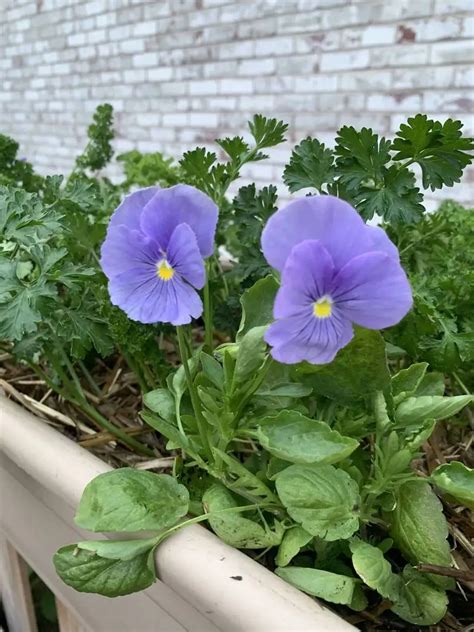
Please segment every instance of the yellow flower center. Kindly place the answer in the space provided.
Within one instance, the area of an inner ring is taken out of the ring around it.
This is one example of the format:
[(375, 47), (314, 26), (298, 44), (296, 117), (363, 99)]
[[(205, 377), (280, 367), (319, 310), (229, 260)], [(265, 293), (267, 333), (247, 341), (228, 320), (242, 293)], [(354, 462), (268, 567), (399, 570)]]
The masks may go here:
[(322, 297), (315, 302), (313, 306), (313, 313), (315, 317), (320, 318), (326, 318), (331, 317), (333, 301), (328, 297)]
[(162, 259), (157, 263), (156, 268), (156, 272), (158, 277), (164, 281), (168, 281), (172, 279), (175, 273), (174, 270), (170, 265), (166, 259)]

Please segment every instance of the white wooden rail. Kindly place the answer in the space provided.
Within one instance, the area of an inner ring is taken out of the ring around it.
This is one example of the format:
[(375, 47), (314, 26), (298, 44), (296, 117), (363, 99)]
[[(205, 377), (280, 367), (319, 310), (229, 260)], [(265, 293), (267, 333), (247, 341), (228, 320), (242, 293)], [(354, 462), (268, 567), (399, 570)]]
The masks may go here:
[[(158, 548), (156, 562), (160, 580), (144, 592), (114, 599), (79, 593), (62, 583), (54, 571), (52, 556), (58, 547), (92, 536), (77, 527), (72, 520), (84, 486), (97, 474), (108, 471), (110, 467), (23, 409), (0, 395), (0, 503), (0, 537), (1, 551), (0, 586), (11, 632), (36, 632), (36, 626), (25, 569), (26, 561), (56, 595), (61, 632), (282, 632), (351, 631), (353, 627), (240, 552), (226, 545), (203, 527), (195, 525), (179, 531)], [(242, 581), (234, 581), (236, 575), (242, 576)]]

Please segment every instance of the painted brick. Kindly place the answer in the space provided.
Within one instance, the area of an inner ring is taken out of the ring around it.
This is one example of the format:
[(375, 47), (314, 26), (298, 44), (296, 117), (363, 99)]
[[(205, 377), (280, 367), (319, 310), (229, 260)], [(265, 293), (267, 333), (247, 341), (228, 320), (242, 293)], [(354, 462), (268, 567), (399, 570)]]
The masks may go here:
[[(44, 173), (67, 170), (84, 143), (91, 114), (99, 102), (108, 101), (116, 108), (116, 151), (159, 149), (176, 157), (197, 144), (214, 149), (215, 136), (241, 134), (247, 138), (246, 120), (256, 112), (283, 118), (290, 124), (286, 145), (270, 150), (270, 160), (247, 167), (243, 174), (262, 186), (275, 180), (284, 197), (289, 196), (281, 181), (282, 169), (289, 157), (291, 144), (310, 134), (333, 147), (336, 130), (342, 125), (369, 126), (389, 138), (406, 118), (420, 110), (437, 119), (457, 117), (464, 121), (466, 133), (474, 133), (473, 97), (474, 81), (474, 19), (470, 0), (226, 0), (45, 0), (0, 0), (0, 68), (2, 83), (0, 94), (0, 128), (18, 139), (25, 155), (32, 155)], [(471, 203), (474, 191), (474, 169), (470, 169), (461, 187), (427, 196), (430, 205), (444, 195)], [(112, 166), (109, 176), (120, 177), (120, 167)]]

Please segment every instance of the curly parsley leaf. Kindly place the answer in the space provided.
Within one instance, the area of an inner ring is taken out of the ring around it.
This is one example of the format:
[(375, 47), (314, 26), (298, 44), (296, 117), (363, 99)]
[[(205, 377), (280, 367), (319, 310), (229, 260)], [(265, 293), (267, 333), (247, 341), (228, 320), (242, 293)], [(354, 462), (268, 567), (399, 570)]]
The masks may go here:
[(234, 251), (239, 260), (233, 271), (233, 275), (242, 280), (251, 277), (255, 280), (268, 273), (270, 269), (263, 257), (260, 247), (260, 238), (263, 227), (268, 218), (276, 211), (277, 191), (276, 187), (272, 185), (262, 188), (258, 193), (254, 184), (240, 188), (232, 204), (232, 217), (235, 225), (236, 237)]
[(88, 129), (88, 135), (89, 141), (84, 151), (76, 160), (76, 164), (79, 169), (89, 169), (92, 171), (98, 171), (104, 168), (110, 161), (113, 155), (113, 149), (111, 143), (114, 137), (113, 122), (113, 107), (109, 104), (102, 104), (97, 107), (93, 117), (93, 122)]
[(227, 137), (222, 139), (216, 139), (216, 143), (222, 148), (233, 161), (237, 161), (240, 157), (249, 151), (250, 149), (249, 145), (244, 141), (242, 137), (235, 136), (231, 138)]
[(323, 187), (333, 182), (336, 174), (334, 166), (334, 156), (332, 150), (325, 147), (325, 145), (317, 140), (308, 137), (295, 147), (292, 153), (289, 164), (285, 167), (283, 179), (288, 188), (292, 193), (303, 188), (312, 187), (323, 193)]
[(468, 154), (474, 149), (474, 139), (461, 137), (463, 124), (459, 121), (449, 119), (443, 123), (429, 119), (426, 115), (418, 114), (414, 117), (409, 118), (407, 124), (402, 124), (391, 147), (397, 152), (393, 159), (398, 161), (408, 159), (419, 164), (422, 172), (422, 180), (424, 188), (429, 188), (433, 191), (444, 186), (453, 186), (454, 182), (459, 182), (464, 168), (472, 162), (472, 154)]
[(396, 165), (391, 165), (388, 169), (384, 168), (381, 174), (381, 178), (375, 188), (361, 185), (357, 191), (349, 199), (365, 219), (370, 219), (376, 214), (381, 215), (388, 223), (411, 223), (418, 220), (423, 214), (424, 208), (422, 204), (423, 196), (415, 185), (416, 183), (414, 174), (406, 168), (400, 168)]
[(256, 114), (249, 123), (249, 128), (252, 135), (258, 148), (265, 148), (277, 145), (285, 141), (284, 135), (288, 128), (288, 124), (274, 118), (269, 119), (260, 114)]
[(337, 157), (336, 162), (341, 181), (349, 192), (356, 190), (361, 186), (369, 186), (376, 187), (383, 179), (385, 165), (390, 162), (390, 152), (391, 142), (382, 137), (381, 140), (371, 129), (363, 128), (358, 132), (354, 127), (343, 126), (339, 131), (336, 140), (335, 153)]

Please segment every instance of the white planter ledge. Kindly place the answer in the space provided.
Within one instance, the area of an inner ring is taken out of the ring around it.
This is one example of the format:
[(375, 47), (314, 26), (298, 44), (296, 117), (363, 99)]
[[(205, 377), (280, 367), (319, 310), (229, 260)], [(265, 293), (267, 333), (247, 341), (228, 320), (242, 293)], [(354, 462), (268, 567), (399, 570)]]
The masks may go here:
[[(73, 521), (74, 512), (86, 484), (97, 475), (110, 470), (109, 466), (0, 394), (1, 500), (1, 534), (36, 571), (61, 601), (74, 613), (84, 630), (92, 632), (172, 632), (176, 631), (205, 632), (314, 632), (319, 631), (342, 632), (356, 629), (335, 614), (292, 587), (242, 553), (228, 546), (203, 527), (194, 525), (177, 532), (158, 548), (156, 559), (159, 581), (144, 592), (112, 600), (103, 597), (78, 593), (62, 583), (56, 575), (51, 560), (56, 548), (92, 536), (77, 527)], [(232, 576), (243, 576), (241, 581), (233, 580)]]

